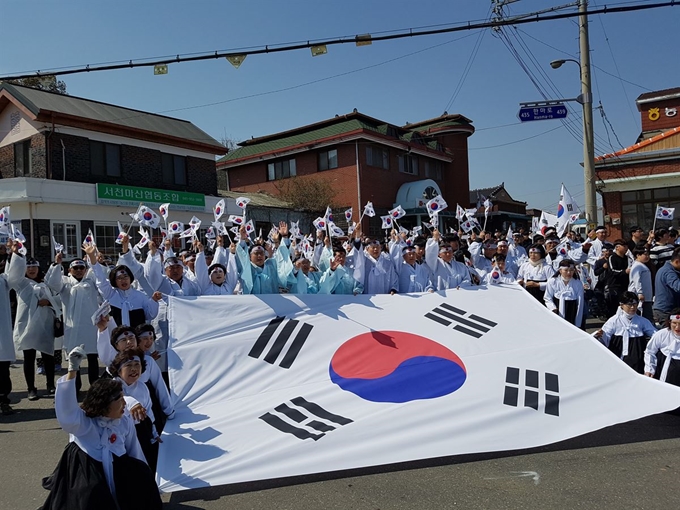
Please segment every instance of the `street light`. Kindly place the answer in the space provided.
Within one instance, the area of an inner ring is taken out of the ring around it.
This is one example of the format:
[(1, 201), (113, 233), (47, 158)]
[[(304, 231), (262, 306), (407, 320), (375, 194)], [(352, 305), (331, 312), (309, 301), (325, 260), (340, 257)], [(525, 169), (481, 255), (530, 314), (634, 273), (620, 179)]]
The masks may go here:
[(579, 0), (579, 7), (580, 14), (579, 21), (580, 61), (573, 59), (561, 59), (550, 62), (550, 66), (554, 69), (558, 69), (566, 62), (574, 62), (579, 66), (581, 82), (581, 93), (576, 100), (583, 106), (583, 129), (584, 163), (585, 201), (586, 216), (588, 223), (592, 224), (597, 222), (597, 212), (594, 161), (594, 138), (592, 108), (592, 94), (590, 74), (590, 68), (587, 11), (587, 0)]

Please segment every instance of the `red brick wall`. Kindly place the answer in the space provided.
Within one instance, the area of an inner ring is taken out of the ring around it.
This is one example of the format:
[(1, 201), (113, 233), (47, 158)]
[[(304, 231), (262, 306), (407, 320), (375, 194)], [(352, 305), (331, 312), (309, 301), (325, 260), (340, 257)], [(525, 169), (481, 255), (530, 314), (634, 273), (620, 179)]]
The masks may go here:
[[(602, 194), (603, 208), (603, 215), (609, 215), (613, 221), (613, 219), (622, 219), (622, 215), (621, 192), (611, 192)], [(607, 236), (607, 240), (612, 241), (622, 238), (627, 238), (624, 234), (622, 227), (622, 222), (615, 226), (611, 221), (605, 224), (608, 231)]]
[(628, 177), (654, 175), (666, 173), (680, 172), (680, 158), (674, 160), (632, 165), (624, 167), (617, 167), (597, 170), (597, 178), (603, 180)]
[[(676, 99), (652, 103), (645, 103), (641, 105), (641, 117), (642, 131), (663, 130), (667, 130), (675, 127), (680, 126), (680, 100)], [(658, 108), (659, 115), (657, 120), (653, 121), (649, 118), (649, 109)], [(666, 108), (675, 108), (677, 113), (673, 116), (666, 116)]]

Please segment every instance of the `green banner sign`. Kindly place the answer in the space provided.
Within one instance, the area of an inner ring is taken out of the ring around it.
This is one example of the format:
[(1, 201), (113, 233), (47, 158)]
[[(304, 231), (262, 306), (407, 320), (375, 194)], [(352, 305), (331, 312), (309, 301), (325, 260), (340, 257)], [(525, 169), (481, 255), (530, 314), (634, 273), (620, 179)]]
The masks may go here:
[(170, 203), (173, 209), (202, 212), (205, 210), (205, 196), (201, 194), (186, 192), (128, 186), (113, 184), (96, 183), (97, 197), (97, 203), (105, 205), (134, 206), (138, 206), (140, 202), (147, 204), (155, 204)]

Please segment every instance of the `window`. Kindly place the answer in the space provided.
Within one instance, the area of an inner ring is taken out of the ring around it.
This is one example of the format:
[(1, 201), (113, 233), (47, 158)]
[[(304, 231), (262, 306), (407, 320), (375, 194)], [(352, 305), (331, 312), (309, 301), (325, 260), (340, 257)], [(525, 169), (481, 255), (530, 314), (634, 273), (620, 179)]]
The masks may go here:
[(425, 163), (425, 177), (430, 178), (436, 180), (442, 180), (442, 165), (440, 161), (426, 160)]
[(405, 173), (414, 175), (418, 175), (418, 157), (411, 154), (399, 155), (399, 171)]
[(57, 243), (64, 245), (63, 260), (69, 260), (80, 257), (81, 252), (80, 248), (81, 240), (79, 234), (79, 227), (77, 223), (63, 222), (52, 222), (52, 234)]
[(14, 160), (15, 164), (14, 166), (15, 170), (14, 175), (16, 177), (21, 177), (30, 175), (31, 167), (30, 144), (30, 139), (20, 142), (14, 144)]
[(186, 158), (183, 156), (174, 155), (165, 153), (162, 153), (162, 165), (163, 183), (166, 184), (185, 186), (187, 184), (186, 167)]
[(366, 163), (367, 165), (381, 168), (385, 169), (389, 169), (389, 151), (383, 148), (371, 146), (366, 147)]
[[(676, 211), (680, 210), (680, 187), (669, 187), (667, 188), (661, 188), (621, 192), (622, 227), (624, 232), (627, 232), (631, 226), (638, 225), (647, 230), (651, 228), (654, 223), (657, 204), (666, 207), (676, 208)], [(657, 228), (674, 226), (677, 228), (680, 224), (680, 219), (677, 214), (673, 220), (669, 221), (658, 221), (656, 224)]]
[(319, 160), (318, 167), (319, 171), (322, 171), (337, 168), (338, 166), (337, 149), (332, 149), (332, 150), (321, 152), (319, 154)]
[(90, 154), (91, 174), (94, 176), (100, 176), (121, 177), (121, 169), (120, 146), (118, 145), (95, 141), (90, 141)]
[(289, 160), (284, 160), (271, 163), (268, 164), (268, 179), (269, 181), (287, 178), (291, 177), (296, 176), (296, 166), (295, 159), (291, 159)]

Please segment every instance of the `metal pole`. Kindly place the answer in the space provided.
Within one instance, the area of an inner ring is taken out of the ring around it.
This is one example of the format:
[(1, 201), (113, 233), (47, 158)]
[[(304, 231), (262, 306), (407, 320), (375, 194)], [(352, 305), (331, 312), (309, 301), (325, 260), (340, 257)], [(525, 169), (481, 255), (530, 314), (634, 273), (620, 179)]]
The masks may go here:
[(590, 66), (587, 5), (589, 0), (579, 0), (579, 18), (580, 66), (583, 115), (584, 174), (585, 194), (585, 207), (586, 217), (589, 224), (597, 223), (597, 211), (595, 177), (594, 160), (594, 138), (592, 108), (592, 97), (590, 71)]

